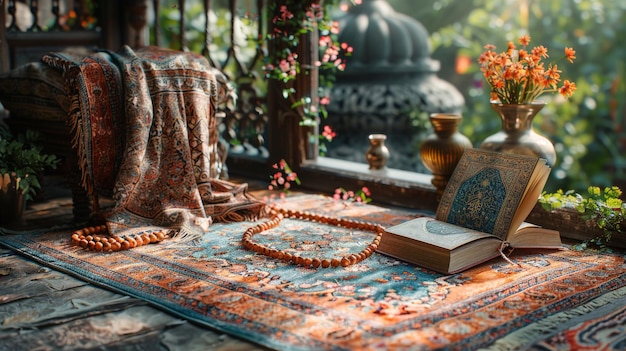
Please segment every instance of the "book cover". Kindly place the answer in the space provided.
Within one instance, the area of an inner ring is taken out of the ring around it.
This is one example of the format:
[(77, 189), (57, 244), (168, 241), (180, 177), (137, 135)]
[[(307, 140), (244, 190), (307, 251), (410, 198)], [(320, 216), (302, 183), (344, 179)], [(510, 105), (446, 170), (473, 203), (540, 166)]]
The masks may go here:
[(493, 234), (504, 240), (509, 232), (517, 211), (529, 188), (539, 186), (541, 191), (547, 179), (547, 173), (544, 180), (536, 181), (538, 167), (545, 166), (545, 160), (535, 157), (513, 154), (499, 153), (477, 149), (466, 149), (451, 177), (443, 194), (436, 213), (437, 220), (488, 233)]

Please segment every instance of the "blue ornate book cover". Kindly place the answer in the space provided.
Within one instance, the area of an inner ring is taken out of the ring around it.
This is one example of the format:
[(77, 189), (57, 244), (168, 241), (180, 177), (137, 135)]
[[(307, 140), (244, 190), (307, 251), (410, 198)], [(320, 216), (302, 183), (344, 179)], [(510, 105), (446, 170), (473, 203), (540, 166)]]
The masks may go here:
[[(545, 161), (537, 157), (523, 155), (493, 152), (479, 149), (467, 149), (460, 160), (447, 185), (437, 210), (436, 216), (438, 220), (487, 233), (493, 234), (505, 240), (510, 229), (516, 213), (529, 189), (540, 187), (539, 192), (543, 189), (547, 177), (541, 177), (539, 167), (545, 167)], [(533, 195), (537, 193), (537, 189), (530, 191)]]

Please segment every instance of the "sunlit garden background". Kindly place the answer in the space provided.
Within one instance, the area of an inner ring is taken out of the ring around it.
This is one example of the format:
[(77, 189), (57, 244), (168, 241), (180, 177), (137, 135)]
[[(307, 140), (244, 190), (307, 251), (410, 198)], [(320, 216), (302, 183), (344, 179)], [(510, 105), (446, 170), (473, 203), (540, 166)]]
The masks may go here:
[(564, 47), (574, 47), (577, 58), (573, 65), (565, 61), (558, 62), (564, 78), (577, 83), (578, 90), (571, 99), (565, 100), (557, 94), (543, 97), (549, 103), (534, 121), (536, 130), (553, 141), (557, 150), (558, 160), (546, 190), (573, 189), (583, 192), (590, 185), (604, 186), (623, 183), (626, 167), (624, 156), (626, 144), (626, 23), (626, 2), (619, 0), (563, 0), (543, 1), (521, 0), (480, 0), (464, 1), (442, 0), (421, 0), (418, 7), (413, 1), (388, 0), (396, 11), (410, 15), (420, 21), (429, 31), (433, 50), (432, 57), (440, 61), (442, 66), (439, 76), (453, 83), (465, 96), (466, 104), (461, 131), (476, 144), (500, 128), (500, 120), (488, 104), (489, 96), (476, 61), (486, 44), (493, 44), (503, 52), (509, 40), (514, 42), (520, 34), (529, 34), (532, 39), (531, 46), (542, 45), (550, 49), (550, 61), (555, 60), (562, 56)]
[[(412, 16), (424, 25), (430, 34), (433, 59), (441, 61), (441, 70), (438, 75), (454, 85), (466, 97), (461, 132), (470, 138), (477, 147), (486, 137), (501, 129), (500, 119), (489, 106), (489, 92), (480, 73), (476, 60), (484, 50), (484, 44), (495, 44), (498, 51), (504, 51), (508, 41), (515, 41), (522, 34), (531, 35), (531, 46), (542, 45), (550, 49), (550, 62), (562, 56), (564, 47), (575, 48), (577, 58), (573, 65), (564, 60), (558, 63), (564, 77), (575, 82), (579, 90), (568, 101), (556, 94), (543, 96), (548, 103), (535, 120), (535, 129), (554, 142), (559, 157), (545, 190), (568, 189), (584, 192), (589, 185), (604, 186), (626, 184), (626, 161), (623, 154), (626, 149), (626, 20), (626, 2), (622, 0), (554, 0), (548, 1), (516, 0), (388, 0), (396, 11)], [(249, 13), (250, 5), (240, 11), (236, 24), (240, 29), (239, 44), (253, 57), (255, 53), (256, 32), (252, 25), (258, 15)], [(217, 1), (225, 9), (214, 17), (215, 37), (211, 45), (219, 47), (221, 33), (227, 36), (230, 20), (227, 16), (227, 0)], [(201, 34), (205, 24), (191, 21), (188, 25), (187, 37), (190, 49), (200, 52), (203, 44)], [(412, 113), (417, 133), (427, 133), (428, 121), (423, 113)], [(177, 18), (166, 18), (162, 19), (163, 30), (173, 29), (171, 35), (176, 35)], [(187, 8), (187, 12), (201, 11), (199, 0), (195, 6), (191, 1)], [(261, 78), (257, 88), (265, 89)], [(215, 56), (218, 61), (225, 58), (226, 52), (223, 57)]]

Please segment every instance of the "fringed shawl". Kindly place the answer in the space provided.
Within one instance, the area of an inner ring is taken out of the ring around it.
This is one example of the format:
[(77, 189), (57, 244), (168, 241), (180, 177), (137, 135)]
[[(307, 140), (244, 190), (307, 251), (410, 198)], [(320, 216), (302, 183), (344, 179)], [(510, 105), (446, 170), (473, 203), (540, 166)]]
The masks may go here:
[(64, 71), (71, 101), (70, 120), (75, 136), (74, 143), (79, 155), (84, 185), (90, 194), (112, 195), (116, 206), (105, 215), (110, 234), (131, 234), (152, 229), (172, 228), (180, 235), (198, 234), (206, 231), (212, 221), (237, 221), (257, 218), (263, 210), (263, 204), (247, 194), (247, 184), (236, 184), (218, 179), (222, 165), (218, 153), (218, 135), (215, 115), (219, 89), (214, 72), (204, 57), (196, 54), (149, 47), (135, 51), (125, 46), (120, 52), (97, 52), (80, 60), (57, 53), (45, 56), (43, 61)]

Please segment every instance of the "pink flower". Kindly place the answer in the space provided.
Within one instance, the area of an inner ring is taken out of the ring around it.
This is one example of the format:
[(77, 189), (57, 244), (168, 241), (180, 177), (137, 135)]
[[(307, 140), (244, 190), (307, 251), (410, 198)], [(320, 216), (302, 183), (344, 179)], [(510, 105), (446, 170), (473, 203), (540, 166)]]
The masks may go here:
[[(292, 186), (291, 182), (295, 182), (296, 184), (300, 184), (300, 182), (295, 171), (294, 173), (284, 159), (281, 159), (279, 162), (272, 165), (273, 169), (280, 169), (281, 171), (274, 172), (270, 177), (270, 185), (268, 186), (268, 190), (276, 190), (282, 186), (283, 193), (287, 193)], [(284, 198), (284, 194), (280, 196)]]
[(287, 20), (293, 18), (294, 15), (288, 10), (286, 5), (282, 5), (280, 8), (280, 16), (278, 17), (274, 19), (276, 22), (277, 18), (278, 18), (278, 20), (286, 21)]
[(331, 128), (330, 126), (326, 125), (323, 129), (322, 136), (327, 140), (331, 142), (336, 135), (336, 134)]
[(284, 59), (280, 61), (279, 66), (281, 70), (281, 71), (286, 72), (290, 70), (291, 66), (287, 61), (287, 60)]
[(319, 39), (319, 46), (322, 47), (326, 47), (332, 45), (332, 40), (330, 36), (324, 35), (326, 36), (321, 36)]

